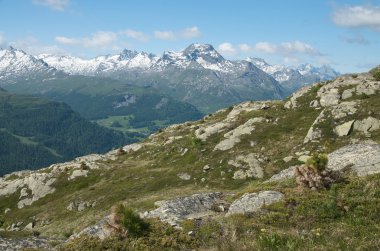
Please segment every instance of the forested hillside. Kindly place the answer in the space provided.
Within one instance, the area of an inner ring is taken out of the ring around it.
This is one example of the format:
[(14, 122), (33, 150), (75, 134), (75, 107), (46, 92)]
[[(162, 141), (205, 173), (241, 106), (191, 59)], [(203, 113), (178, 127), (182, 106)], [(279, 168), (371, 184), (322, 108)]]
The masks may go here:
[(12, 94), (0, 89), (0, 176), (13, 171), (25, 169), (33, 169), (54, 163), (68, 160), (81, 155), (97, 152), (99, 153), (129, 142), (124, 135), (101, 127), (84, 119), (67, 105), (63, 103), (55, 102), (40, 98)]

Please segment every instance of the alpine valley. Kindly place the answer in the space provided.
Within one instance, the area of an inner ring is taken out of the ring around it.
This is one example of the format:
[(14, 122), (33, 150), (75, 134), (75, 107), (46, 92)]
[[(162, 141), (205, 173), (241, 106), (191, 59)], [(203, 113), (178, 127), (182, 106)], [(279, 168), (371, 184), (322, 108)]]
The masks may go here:
[[(138, 143), (130, 144), (103, 154), (91, 154), (79, 157), (67, 162), (53, 164), (39, 170), (14, 172), (0, 178), (0, 247), (4, 250), (60, 250), (64, 251), (89, 250), (378, 250), (380, 246), (380, 206), (380, 66), (367, 73), (347, 74), (334, 79), (303, 87), (284, 100), (260, 101), (247, 101), (221, 109), (198, 120), (172, 125), (154, 133)], [(25, 138), (7, 126), (6, 134), (30, 143), (35, 138)]]

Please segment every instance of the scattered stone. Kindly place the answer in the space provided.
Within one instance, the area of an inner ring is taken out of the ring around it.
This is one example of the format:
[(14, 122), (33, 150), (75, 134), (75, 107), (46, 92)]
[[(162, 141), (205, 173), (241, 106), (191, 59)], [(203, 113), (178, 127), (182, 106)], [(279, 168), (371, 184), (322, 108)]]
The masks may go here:
[(207, 179), (203, 178), (202, 177), (201, 182), (205, 182), (206, 180)]
[(286, 156), (288, 157), (284, 157), (283, 160), (283, 161), (287, 163), (288, 162), (292, 160), (293, 158), (293, 156)]
[(351, 132), (353, 125), (355, 121), (356, 120), (352, 120), (342, 124), (335, 127), (334, 132), (340, 137), (349, 135), (350, 131)]
[(284, 199), (284, 195), (282, 193), (275, 191), (262, 191), (258, 193), (247, 193), (245, 194), (240, 198), (236, 200), (231, 204), (229, 209), (226, 215), (227, 216), (234, 214), (243, 214), (259, 212), (264, 205), (269, 205), (280, 201)]
[(4, 211), (4, 214), (6, 214), (12, 210), (10, 208), (6, 208)]
[(177, 175), (180, 179), (185, 180), (190, 180), (191, 179), (191, 175), (190, 175), (187, 173), (178, 173)]
[(67, 207), (67, 210), (72, 211), (76, 211), (80, 212), (86, 210), (88, 208), (92, 208), (96, 206), (96, 201), (88, 202), (90, 201), (85, 202), (81, 201), (73, 201), (75, 202), (71, 202)]
[(183, 197), (172, 200), (166, 201), (161, 201), (154, 203), (160, 207), (156, 209), (145, 213), (141, 216), (148, 218), (158, 218), (162, 221), (166, 222), (174, 226), (178, 226), (181, 221), (185, 219), (199, 218), (215, 214), (216, 212), (212, 210), (212, 206), (225, 203), (222, 199), (222, 193), (205, 193), (201, 194), (195, 194), (187, 197)]
[(205, 127), (201, 127), (196, 130), (195, 133), (195, 137), (202, 140), (202, 141), (206, 141), (208, 137), (221, 132), (225, 130), (229, 125), (229, 123), (223, 122), (219, 122)]
[(206, 165), (203, 167), (203, 171), (207, 171), (211, 169), (210, 165)]
[(183, 138), (183, 136), (171, 136), (167, 138), (169, 139), (163, 144), (166, 145), (173, 143), (175, 141)]
[(134, 144), (127, 145), (123, 147), (123, 150), (127, 153), (136, 152), (142, 148), (143, 144), (139, 143), (132, 143)]

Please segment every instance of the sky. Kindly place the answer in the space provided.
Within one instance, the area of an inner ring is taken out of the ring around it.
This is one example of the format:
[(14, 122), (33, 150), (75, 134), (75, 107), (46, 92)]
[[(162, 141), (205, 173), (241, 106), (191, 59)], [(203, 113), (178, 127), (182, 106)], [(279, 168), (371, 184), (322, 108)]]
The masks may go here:
[(212, 44), (226, 59), (244, 59), (248, 57), (261, 57), (271, 64), (284, 64), (288, 66), (295, 66), (305, 63), (317, 65), (328, 64), (342, 73), (366, 71), (380, 63), (380, 0), (290, 0), (284, 1), (276, 0), (60, 0), (0, 0), (0, 47), (5, 48), (12, 46), (32, 54), (46, 53), (77, 56), (87, 58), (108, 54), (116, 54), (125, 49), (150, 52), (159, 55), (168, 50), (180, 51), (192, 43), (203, 43)]

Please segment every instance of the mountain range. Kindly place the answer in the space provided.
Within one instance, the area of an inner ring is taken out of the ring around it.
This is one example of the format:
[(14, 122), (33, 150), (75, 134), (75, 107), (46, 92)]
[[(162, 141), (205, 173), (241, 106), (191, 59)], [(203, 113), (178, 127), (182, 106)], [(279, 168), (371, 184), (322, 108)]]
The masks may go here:
[(206, 44), (192, 44), (180, 52), (168, 51), (159, 56), (150, 53), (124, 50), (119, 54), (102, 56), (90, 59), (85, 59), (69, 56), (60, 56), (45, 54), (32, 56), (22, 51), (11, 48), (0, 51), (0, 74), (3, 85), (15, 83), (21, 79), (42, 81), (60, 78), (64, 75), (78, 75), (116, 79), (133, 85), (145, 87), (150, 86), (162, 91), (175, 99), (192, 104), (205, 113), (212, 112), (223, 107), (248, 100), (279, 99), (285, 97), (298, 87), (320, 80), (331, 79), (339, 74), (328, 66), (316, 67), (305, 65), (296, 69), (278, 65), (271, 66), (261, 59), (252, 58), (245, 60), (228, 60), (216, 51), (212, 45)]

